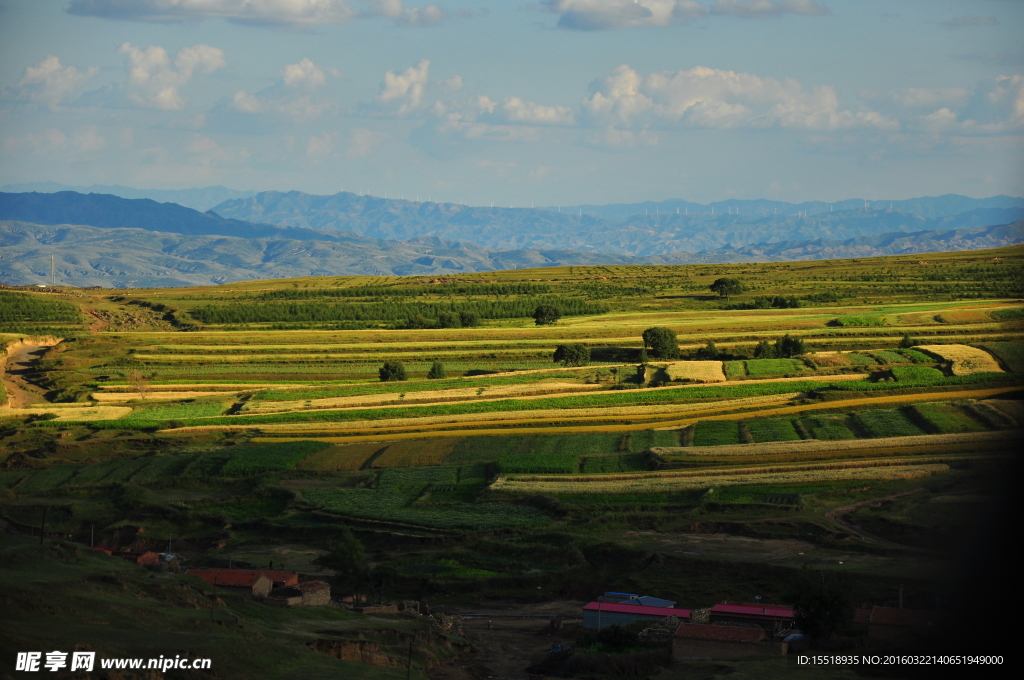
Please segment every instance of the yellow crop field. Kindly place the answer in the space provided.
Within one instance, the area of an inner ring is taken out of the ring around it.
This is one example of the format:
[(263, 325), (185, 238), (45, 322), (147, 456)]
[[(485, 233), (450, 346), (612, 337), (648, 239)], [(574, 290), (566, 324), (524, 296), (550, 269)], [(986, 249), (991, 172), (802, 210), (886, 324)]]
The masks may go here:
[(51, 414), (56, 415), (55, 421), (90, 421), (113, 420), (123, 418), (129, 415), (133, 409), (126, 406), (85, 406), (77, 404), (73, 405), (51, 405), (44, 407), (31, 407), (15, 409), (4, 409), (8, 415), (34, 415)]
[(665, 371), (671, 380), (683, 380), (704, 383), (726, 382), (726, 377), (723, 370), (723, 361), (682, 361), (667, 364)]
[(335, 445), (311, 454), (299, 462), (296, 467), (300, 469), (323, 471), (347, 471), (358, 470), (372, 456), (383, 448), (383, 444), (363, 443), (365, 444)]
[(452, 450), (459, 438), (448, 438), (444, 439), (416, 440), (401, 441), (391, 444), (372, 464), (373, 468), (411, 467), (440, 465)]
[(682, 460), (702, 456), (736, 456), (793, 453), (838, 452), (871, 449), (896, 449), (923, 446), (969, 445), (1011, 443), (1020, 439), (1020, 431), (996, 431), (992, 432), (974, 432), (938, 435), (924, 435), (845, 440), (813, 440), (787, 441), (692, 447), (660, 447), (651, 450), (665, 460)]
[(93, 400), (102, 403), (112, 403), (136, 400), (154, 401), (191, 399), (210, 396), (232, 396), (238, 392), (214, 391), (148, 391), (144, 394), (139, 392), (94, 392), (89, 396)]
[(837, 351), (820, 351), (807, 355), (816, 365), (825, 367), (846, 366), (852, 363), (850, 359), (842, 353)]
[(610, 475), (603, 479), (580, 480), (572, 477), (551, 478), (499, 478), (492, 486), (493, 490), (521, 494), (588, 494), (659, 493), (726, 486), (808, 483), (822, 481), (915, 479), (949, 471), (949, 466), (942, 463), (812, 468), (782, 470), (766, 468), (763, 472), (751, 469), (723, 474), (711, 472), (697, 472), (687, 477), (637, 476), (623, 479), (620, 475)]
[(979, 310), (962, 310), (958, 311), (943, 312), (935, 318), (943, 323), (956, 324), (991, 323), (993, 320), (989, 314)]
[(914, 348), (940, 357), (944, 360), (952, 363), (951, 371), (955, 375), (965, 375), (983, 372), (1003, 372), (997, 361), (987, 352), (981, 349), (961, 344), (952, 344), (950, 345), (922, 345)]

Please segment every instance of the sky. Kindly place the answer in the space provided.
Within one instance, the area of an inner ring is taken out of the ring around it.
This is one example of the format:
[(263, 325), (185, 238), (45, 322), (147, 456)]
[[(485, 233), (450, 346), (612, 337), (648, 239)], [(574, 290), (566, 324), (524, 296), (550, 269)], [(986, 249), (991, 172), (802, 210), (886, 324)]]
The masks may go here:
[(997, 0), (502, 0), (0, 0), (0, 184), (51, 181), (80, 186), (108, 183), (161, 190), (208, 186), (330, 194), (342, 190), (388, 197), (510, 206), (622, 203), (676, 198), (705, 202), (730, 198), (787, 200), (896, 199), (953, 193), (979, 197), (1024, 192), (1024, 1)]

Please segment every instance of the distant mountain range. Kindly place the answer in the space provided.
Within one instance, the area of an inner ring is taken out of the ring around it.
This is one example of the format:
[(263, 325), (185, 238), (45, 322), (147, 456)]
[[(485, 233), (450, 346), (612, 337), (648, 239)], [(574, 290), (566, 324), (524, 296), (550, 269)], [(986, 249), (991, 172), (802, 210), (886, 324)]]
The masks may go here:
[[(964, 214), (927, 218), (894, 209), (835, 211), (807, 217), (727, 214), (637, 216), (617, 223), (599, 218), (546, 211), (473, 208), (451, 204), (420, 204), (344, 194), (328, 197), (268, 192), (218, 206), (228, 216), (145, 199), (125, 199), (110, 195), (59, 192), (53, 193), (0, 193), (0, 282), (15, 286), (48, 282), (53, 254), (59, 283), (78, 286), (135, 287), (206, 285), (251, 279), (322, 275), (442, 275), (493, 270), (579, 264), (673, 264), (828, 259), (1000, 247), (1024, 242), (1024, 208), (976, 206)], [(256, 222), (236, 218), (243, 212), (270, 214)], [(480, 245), (489, 240), (509, 247)]]
[(544, 209), (516, 208), (492, 208), (383, 199), (344, 192), (327, 197), (293, 192), (262, 192), (251, 197), (226, 201), (211, 211), (226, 218), (304, 228), (344, 230), (375, 238), (394, 239), (432, 237), (471, 242), (493, 249), (531, 248), (572, 250), (634, 256), (666, 255), (678, 252), (696, 252), (768, 242), (821, 239), (840, 240), (891, 233), (957, 229), (1008, 223), (1024, 218), (1024, 199), (997, 198), (980, 200), (963, 197), (942, 197), (935, 199), (914, 199), (927, 203), (929, 213), (941, 212), (940, 207), (972, 207), (966, 212), (929, 218), (894, 208), (864, 208), (862, 201), (854, 208), (803, 214), (755, 214), (750, 201), (725, 213), (694, 204), (687, 211), (635, 214), (622, 219), (607, 219), (582, 212), (554, 212)]
[(227, 200), (247, 197), (255, 195), (256, 191), (240, 191), (218, 186), (177, 190), (140, 189), (118, 185), (94, 185), (86, 187), (67, 185), (49, 181), (42, 182), (7, 185), (0, 187), (0, 192), (17, 193), (31, 192), (50, 193), (69, 191), (85, 194), (93, 193), (111, 195), (131, 199), (149, 199), (163, 203), (167, 202), (174, 203), (200, 211), (205, 211)]

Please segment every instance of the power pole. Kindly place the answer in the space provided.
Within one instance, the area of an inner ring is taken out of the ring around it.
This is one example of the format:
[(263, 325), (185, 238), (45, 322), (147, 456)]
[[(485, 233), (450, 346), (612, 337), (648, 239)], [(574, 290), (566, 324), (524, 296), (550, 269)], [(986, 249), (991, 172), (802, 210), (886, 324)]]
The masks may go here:
[(51, 286), (55, 286), (55, 271), (54, 256), (55, 255), (51, 254)]
[(45, 523), (47, 506), (45, 504), (43, 507), (42, 519), (41, 521), (40, 540), (39, 542), (41, 546), (43, 544), (43, 540), (45, 533)]

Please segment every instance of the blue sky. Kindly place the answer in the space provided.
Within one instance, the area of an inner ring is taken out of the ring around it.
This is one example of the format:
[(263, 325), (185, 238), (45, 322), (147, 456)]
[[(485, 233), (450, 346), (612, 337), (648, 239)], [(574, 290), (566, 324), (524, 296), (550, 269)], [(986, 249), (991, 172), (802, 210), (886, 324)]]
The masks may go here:
[(119, 183), (140, 188), (182, 188), (220, 184), (238, 189), (367, 192), (387, 196), (515, 206), (623, 202), (680, 198), (705, 202), (733, 197), (793, 200), (882, 199), (951, 193), (1024, 195), (1024, 4), (1015, 0), (559, 0), (488, 2), (393, 0), (0, 0), (0, 184), (49, 180), (78, 185)]

